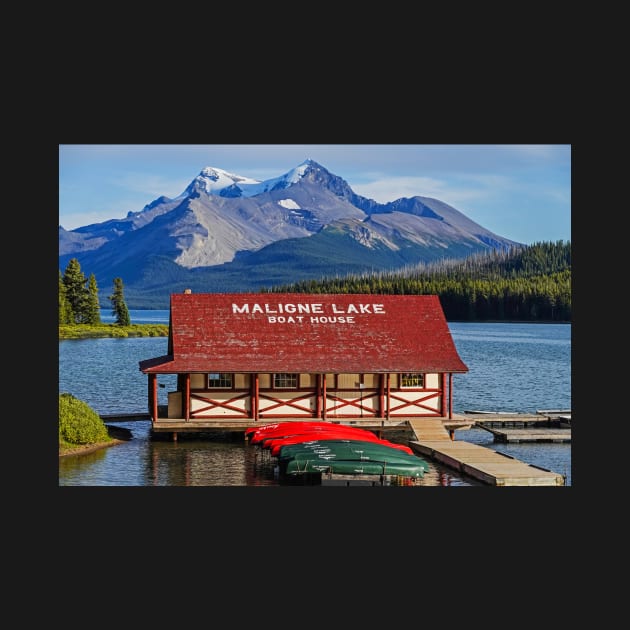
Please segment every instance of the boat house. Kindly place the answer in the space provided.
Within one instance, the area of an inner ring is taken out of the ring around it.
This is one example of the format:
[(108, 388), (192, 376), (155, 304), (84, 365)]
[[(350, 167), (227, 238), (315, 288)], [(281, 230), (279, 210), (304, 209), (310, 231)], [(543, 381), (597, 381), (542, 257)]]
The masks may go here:
[[(455, 346), (437, 295), (413, 295), (266, 293), (216, 293), (194, 294), (189, 291), (171, 295), (167, 355), (139, 361), (140, 371), (148, 376), (148, 408), (154, 431), (191, 432), (215, 429), (238, 430), (259, 423), (304, 419), (317, 419), (376, 428), (403, 424), (411, 418), (452, 418), (453, 374), (468, 372)], [(176, 375), (176, 387), (167, 393), (168, 405), (158, 405), (158, 379), (165, 375)]]

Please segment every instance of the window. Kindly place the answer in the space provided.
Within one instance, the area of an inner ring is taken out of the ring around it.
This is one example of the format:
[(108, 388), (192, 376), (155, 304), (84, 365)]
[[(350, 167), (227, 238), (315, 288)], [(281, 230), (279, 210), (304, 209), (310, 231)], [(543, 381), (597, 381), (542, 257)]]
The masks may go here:
[(273, 386), (275, 388), (297, 388), (298, 380), (298, 375), (289, 373), (274, 373)]
[(232, 374), (228, 373), (209, 373), (208, 376), (208, 388), (232, 388)]
[(424, 374), (418, 373), (401, 373), (400, 376), (400, 387), (403, 388), (407, 387), (410, 388), (420, 388), (424, 387)]

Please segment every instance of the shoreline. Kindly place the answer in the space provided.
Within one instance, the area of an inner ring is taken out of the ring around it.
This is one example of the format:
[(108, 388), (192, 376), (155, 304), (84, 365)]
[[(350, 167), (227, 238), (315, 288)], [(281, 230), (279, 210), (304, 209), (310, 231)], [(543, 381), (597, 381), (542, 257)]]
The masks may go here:
[[(121, 327), (117, 325), (107, 323), (81, 329), (81, 325), (59, 325), (58, 340), (112, 338), (147, 337), (169, 337), (168, 323), (154, 324), (133, 324), (127, 327)], [(493, 324), (497, 323), (516, 324), (571, 324), (572, 320), (511, 320), (507, 319), (499, 320), (467, 320), (453, 319), (447, 320), (447, 324), (454, 323), (462, 323)]]
[(132, 438), (132, 432), (122, 427), (115, 427), (106, 425), (109, 435), (112, 439), (105, 442), (98, 442), (90, 444), (67, 446), (63, 446), (59, 445), (59, 458), (74, 455), (82, 455), (90, 453), (128, 441)]
[(112, 446), (122, 443), (127, 440), (115, 439), (111, 441), (95, 443), (94, 444), (78, 445), (71, 447), (59, 447), (59, 458), (75, 455), (81, 455), (90, 453)]

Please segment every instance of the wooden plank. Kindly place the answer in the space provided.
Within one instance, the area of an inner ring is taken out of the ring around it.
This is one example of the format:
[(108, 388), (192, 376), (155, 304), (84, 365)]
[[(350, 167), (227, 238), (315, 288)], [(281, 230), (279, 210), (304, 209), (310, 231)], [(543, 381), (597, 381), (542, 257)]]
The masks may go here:
[(512, 428), (506, 429), (504, 428), (498, 429), (490, 427), (481, 427), (493, 434), (496, 441), (509, 443), (528, 442), (571, 442), (571, 428), (558, 428), (554, 427), (542, 428)]
[(416, 438), (424, 440), (446, 440), (451, 441), (449, 433), (444, 426), (443, 420), (439, 418), (413, 418), (408, 419), (408, 423)]
[(125, 422), (132, 421), (149, 420), (151, 416), (147, 413), (129, 413), (125, 414), (100, 414), (100, 417), (105, 423), (110, 422)]
[(490, 485), (501, 486), (564, 486), (564, 477), (560, 474), (529, 465), (514, 458), (482, 446), (468, 443), (463, 441), (439, 440), (425, 441), (409, 441), (410, 448), (418, 454), (435, 460)]

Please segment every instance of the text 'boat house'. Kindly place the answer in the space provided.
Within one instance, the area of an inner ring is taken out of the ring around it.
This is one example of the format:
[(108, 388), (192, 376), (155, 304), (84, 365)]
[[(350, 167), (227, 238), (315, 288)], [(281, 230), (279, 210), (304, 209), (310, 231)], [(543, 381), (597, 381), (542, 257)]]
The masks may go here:
[[(140, 361), (140, 370), (148, 376), (148, 403), (154, 430), (179, 431), (246, 427), (259, 422), (310, 418), (376, 427), (406, 422), (407, 418), (430, 417), (452, 418), (453, 374), (468, 372), (456, 349), (437, 295), (415, 295), (259, 293), (194, 293), (171, 294), (167, 355)], [(167, 410), (158, 405), (158, 376), (176, 374), (176, 390), (168, 392)]]

